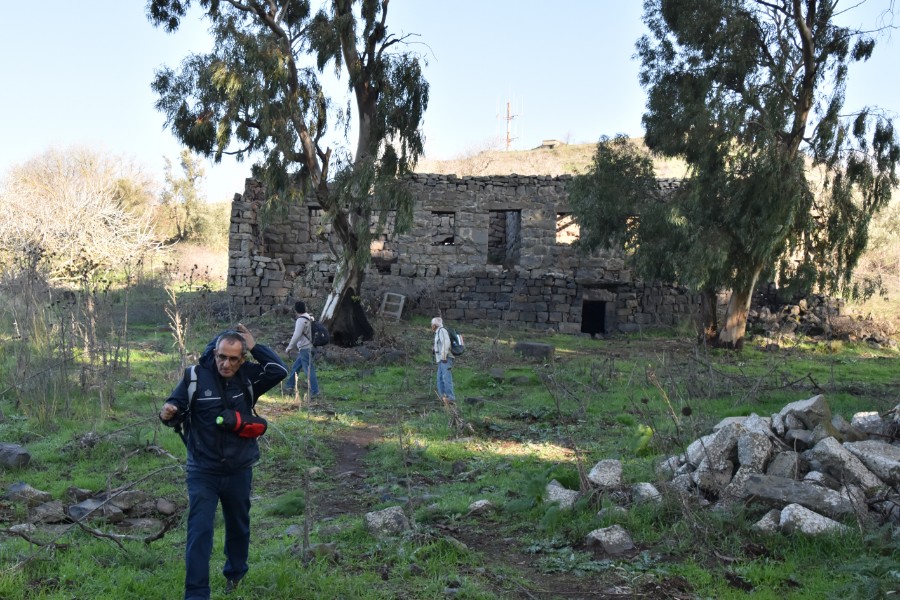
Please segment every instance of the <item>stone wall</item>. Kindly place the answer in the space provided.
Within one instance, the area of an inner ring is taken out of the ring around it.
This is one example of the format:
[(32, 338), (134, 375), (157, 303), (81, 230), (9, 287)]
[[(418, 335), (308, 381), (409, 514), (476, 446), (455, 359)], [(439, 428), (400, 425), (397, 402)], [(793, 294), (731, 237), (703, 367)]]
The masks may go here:
[[(526, 176), (460, 177), (449, 175), (415, 174), (409, 180), (417, 200), (411, 231), (399, 236), (390, 235), (393, 221), (388, 214), (387, 233), (372, 244), (373, 261), (368, 270), (364, 299), (376, 309), (385, 291), (405, 294), (410, 312), (431, 315), (438, 310), (449, 319), (474, 323), (504, 321), (522, 323), (572, 333), (599, 333), (634, 330), (642, 326), (671, 325), (693, 316), (699, 300), (682, 289), (634, 281), (620, 253), (577, 254), (569, 244), (573, 236), (565, 188), (570, 177)], [(238, 313), (256, 315), (300, 297), (320, 306), (334, 277), (335, 265), (328, 248), (329, 226), (323, 222), (321, 209), (313, 203), (292, 207), (280, 215), (263, 215), (264, 192), (256, 181), (248, 180), (244, 195), (235, 197), (232, 213), (228, 294)]]

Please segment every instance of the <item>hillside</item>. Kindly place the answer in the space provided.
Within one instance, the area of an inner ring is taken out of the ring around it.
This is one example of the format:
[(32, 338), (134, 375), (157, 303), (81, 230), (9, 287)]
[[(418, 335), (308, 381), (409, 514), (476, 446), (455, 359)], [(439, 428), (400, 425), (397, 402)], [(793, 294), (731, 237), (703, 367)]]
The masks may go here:
[[(520, 151), (485, 150), (448, 160), (421, 160), (415, 171), (422, 173), (455, 174), (460, 176), (517, 175), (548, 175), (553, 176), (584, 173), (591, 163), (596, 148), (596, 144), (561, 144), (553, 148), (540, 148)], [(659, 158), (654, 161), (659, 178), (679, 178), (683, 176), (685, 168), (681, 161)], [(642, 139), (638, 138), (634, 141), (642, 144)]]

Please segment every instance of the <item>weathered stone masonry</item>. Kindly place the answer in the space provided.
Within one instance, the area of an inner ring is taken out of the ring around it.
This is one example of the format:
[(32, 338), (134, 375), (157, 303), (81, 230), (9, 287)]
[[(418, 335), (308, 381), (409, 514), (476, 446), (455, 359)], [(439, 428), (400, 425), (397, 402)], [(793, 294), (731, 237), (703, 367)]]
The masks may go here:
[[(627, 331), (658, 324), (671, 325), (692, 316), (699, 301), (683, 289), (634, 281), (621, 256), (603, 252), (581, 257), (566, 242), (577, 230), (571, 227), (565, 187), (570, 177), (524, 176), (464, 177), (418, 174), (409, 179), (417, 200), (411, 232), (398, 236), (383, 236), (372, 245), (373, 261), (368, 270), (364, 299), (375, 308), (386, 291), (407, 295), (411, 311), (429, 315), (439, 309), (447, 319), (474, 323), (508, 321), (555, 329), (565, 333)], [(329, 227), (323, 224), (321, 211), (314, 203), (293, 207), (264, 227), (260, 222), (264, 196), (261, 186), (248, 178), (244, 195), (236, 195), (232, 207), (227, 294), (239, 314), (256, 315), (299, 298), (324, 300), (336, 270), (327, 243)]]

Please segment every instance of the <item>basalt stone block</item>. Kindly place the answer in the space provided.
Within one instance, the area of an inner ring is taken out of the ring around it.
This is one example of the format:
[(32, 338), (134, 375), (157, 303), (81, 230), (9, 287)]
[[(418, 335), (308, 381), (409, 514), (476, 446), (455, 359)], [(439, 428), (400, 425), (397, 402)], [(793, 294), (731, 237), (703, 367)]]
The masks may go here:
[(514, 347), (514, 351), (519, 353), (528, 358), (543, 359), (549, 359), (553, 357), (555, 353), (555, 347), (548, 344), (533, 342), (517, 342)]
[(26, 483), (22, 482), (18, 482), (9, 486), (5, 495), (6, 498), (14, 502), (22, 502), (31, 507), (47, 502), (51, 502), (52, 498), (50, 493), (37, 489)]
[(883, 481), (863, 464), (863, 462), (833, 438), (829, 437), (819, 442), (811, 449), (806, 451), (803, 455), (816, 469), (822, 471), (840, 481), (860, 484), (864, 489), (874, 489), (884, 485)]
[(800, 504), (816, 512), (837, 518), (857, 514), (852, 500), (841, 493), (809, 483), (800, 482), (784, 478), (755, 474), (749, 476), (744, 484), (745, 497), (773, 504), (782, 507), (788, 504)]
[(409, 529), (411, 524), (400, 506), (394, 506), (383, 510), (366, 513), (364, 517), (367, 529), (375, 535), (384, 534), (390, 535), (398, 534)]
[(779, 527), (785, 533), (797, 532), (809, 535), (815, 535), (833, 531), (848, 532), (848, 528), (840, 523), (808, 509), (799, 504), (790, 504), (782, 509), (780, 514)]
[(23, 446), (16, 444), (4, 443), (0, 443), (0, 467), (11, 468), (21, 468), (27, 466), (31, 459), (31, 455)]

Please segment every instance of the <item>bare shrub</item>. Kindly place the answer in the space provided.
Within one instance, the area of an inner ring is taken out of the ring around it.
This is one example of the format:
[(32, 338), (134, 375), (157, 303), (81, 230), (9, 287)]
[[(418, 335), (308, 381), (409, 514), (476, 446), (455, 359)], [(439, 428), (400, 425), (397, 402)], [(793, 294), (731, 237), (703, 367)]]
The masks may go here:
[(147, 219), (140, 218), (126, 206), (125, 196), (133, 195), (135, 186), (123, 184), (125, 163), (84, 150), (51, 151), (11, 170), (0, 190), (0, 208), (7, 217), (0, 223), (0, 291), (5, 322), (14, 322), (14, 339), (10, 345), (12, 359), (2, 364), (8, 389), (23, 412), (37, 417), (42, 423), (51, 424), (56, 413), (84, 407), (84, 403), (73, 404), (78, 398), (97, 398), (101, 415), (114, 401), (114, 371), (128, 362), (127, 324), (131, 285), (144, 258), (158, 249)]
[(51, 150), (11, 170), (0, 191), (0, 209), (5, 217), (0, 224), (0, 260), (10, 263), (10, 257), (33, 251), (40, 252), (47, 265), (50, 279), (56, 281), (78, 281), (95, 273), (122, 268), (122, 264), (133, 263), (159, 248), (148, 218), (141, 218), (125, 209), (121, 196), (121, 180), (129, 175), (120, 170), (122, 162), (85, 150), (74, 149), (66, 151)]
[(168, 258), (168, 268), (171, 275), (192, 286), (205, 285), (213, 289), (221, 289), (225, 287), (228, 265), (228, 251), (197, 244), (179, 244), (173, 248)]

